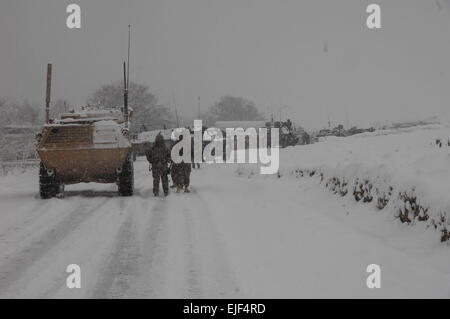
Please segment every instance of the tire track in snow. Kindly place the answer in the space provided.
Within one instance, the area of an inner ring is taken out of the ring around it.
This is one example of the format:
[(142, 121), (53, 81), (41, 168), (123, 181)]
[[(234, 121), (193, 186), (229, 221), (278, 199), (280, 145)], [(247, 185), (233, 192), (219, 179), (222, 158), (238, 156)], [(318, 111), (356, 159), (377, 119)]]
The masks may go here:
[(194, 298), (199, 299), (202, 295), (202, 290), (199, 276), (201, 273), (201, 263), (198, 262), (198, 257), (196, 253), (194, 245), (194, 241), (192, 231), (192, 222), (189, 216), (189, 212), (185, 208), (184, 213), (184, 218), (186, 227), (187, 237), (187, 249), (188, 261), (187, 265), (188, 267), (188, 272), (186, 280), (186, 291), (188, 298)]
[(173, 205), (179, 205), (178, 209), (182, 209), (183, 220), (186, 242), (182, 243), (185, 250), (186, 259), (185, 264), (187, 268), (185, 275), (184, 291), (183, 298), (214, 298), (239, 297), (239, 289), (228, 262), (217, 232), (211, 218), (209, 208), (207, 204), (197, 192), (193, 189), (191, 194), (181, 195), (180, 200), (175, 200)]
[[(158, 297), (162, 285), (161, 278), (157, 268), (157, 263), (164, 259), (161, 256), (163, 251), (168, 248), (164, 245), (164, 231), (167, 227), (165, 207), (165, 199), (157, 198), (154, 200), (146, 200), (141, 203), (141, 209), (138, 211), (134, 210), (127, 218), (120, 228), (118, 235), (113, 246), (113, 250), (106, 260), (98, 282), (95, 287), (93, 293), (93, 298), (141, 298)], [(139, 215), (143, 213), (146, 214), (151, 214), (148, 224), (141, 225)]]
[(95, 298), (118, 298), (123, 297), (125, 293), (129, 290), (132, 277), (136, 275), (136, 266), (138, 258), (138, 251), (135, 228), (135, 224), (133, 219), (133, 215), (130, 214), (120, 228), (114, 244), (114, 250), (109, 258), (108, 257), (107, 265), (100, 275), (100, 278), (94, 289), (93, 296)]
[[(104, 213), (101, 207), (111, 198), (119, 197), (113, 189), (98, 190), (94, 189), (66, 191), (65, 198), (74, 198), (74, 200), (54, 199), (46, 201), (38, 200), (39, 194), (33, 196), (36, 200), (31, 204), (26, 204), (19, 207), (21, 215), (7, 224), (6, 231), (2, 231), (0, 235), (6, 238), (2, 244), (15, 249), (0, 256), (0, 296), (6, 292), (21, 285), (29, 276), (34, 284), (34, 280), (30, 271), (37, 271), (36, 267), (45, 268), (52, 258), (46, 258), (56, 245), (64, 244), (66, 250), (73, 246), (76, 250), (78, 240), (69, 242), (63, 240), (71, 234), (82, 235), (85, 227), (77, 227), (88, 217), (97, 211)], [(44, 293), (39, 295), (49, 297), (60, 288), (61, 283), (66, 281), (50, 279), (49, 286), (43, 286)], [(139, 186), (147, 184), (145, 180), (148, 174), (139, 174), (136, 179), (136, 185)], [(86, 212), (97, 200), (96, 198), (104, 196), (108, 197), (98, 205)], [(117, 203), (117, 207), (124, 211), (124, 199)], [(64, 212), (64, 214), (48, 214), (50, 212)], [(29, 198), (28, 194), (20, 194), (20, 197)], [(64, 279), (67, 274), (63, 271), (60, 277)], [(81, 208), (77, 202), (83, 203)], [(26, 243), (19, 245), (25, 239)], [(99, 217), (98, 213), (93, 215)], [(15, 241), (17, 244), (11, 245)]]
[[(12, 215), (13, 220), (7, 221), (6, 226), (3, 230), (0, 230), (0, 240), (6, 238), (10, 239), (11, 237), (10, 233), (13, 232), (15, 233), (22, 230), (24, 225), (31, 225), (36, 222), (40, 221), (42, 217), (46, 217), (48, 212), (52, 211), (50, 208), (55, 205), (57, 199), (47, 200), (41, 200), (39, 194), (35, 192), (34, 188), (32, 192), (28, 192), (28, 187), (20, 187), (18, 192), (13, 194), (0, 195), (0, 202), (3, 202), (3, 206), (4, 210), (0, 217), (8, 219), (8, 215)], [(29, 179), (24, 182), (18, 185), (26, 184), (29, 186)], [(32, 202), (28, 201), (33, 198)], [(16, 189), (17, 185), (14, 185)]]
[[(207, 203), (202, 197), (201, 193), (197, 193), (194, 189), (194, 193), (198, 209), (194, 210), (196, 216), (193, 220), (193, 232), (196, 236), (196, 241), (202, 245), (196, 245), (198, 258), (202, 259), (204, 276), (200, 278), (205, 278), (208, 282), (206, 288), (202, 282), (204, 289), (204, 294), (209, 298), (240, 298), (240, 289), (238, 285), (233, 272), (228, 261), (228, 257), (225, 253), (224, 248), (211, 216), (210, 209)], [(215, 203), (219, 205), (221, 203)]]
[(108, 199), (101, 200), (101, 202), (94, 206), (89, 208), (87, 204), (77, 208), (72, 211), (64, 218), (41, 236), (25, 248), (11, 256), (6, 256), (4, 263), (0, 265), (0, 295), (3, 295), (15, 281), (19, 280), (34, 263), (43, 258), (50, 250), (61, 242), (67, 236), (84, 222), (98, 209), (106, 203)]
[[(142, 262), (140, 264), (140, 271), (141, 277), (147, 279), (141, 281), (136, 285), (137, 289), (137, 296), (148, 298), (162, 298), (165, 285), (165, 274), (166, 270), (165, 263), (168, 251), (168, 231), (169, 233), (167, 202), (169, 198), (156, 198), (156, 204), (151, 210), (152, 216), (146, 224), (143, 230)], [(148, 208), (146, 213), (149, 213)]]
[(34, 203), (26, 204), (26, 208), (18, 212), (16, 211), (13, 213), (19, 215), (26, 214), (24, 218), (17, 217), (17, 220), (10, 222), (8, 226), (5, 227), (5, 229), (1, 230), (0, 237), (0, 241), (5, 240), (9, 241), (13, 241), (14, 236), (17, 236), (24, 228), (24, 226), (32, 225), (46, 215), (50, 211), (49, 207), (54, 205), (54, 201), (45, 201), (37, 207), (34, 206)]
[(122, 225), (121, 225), (111, 251), (105, 259), (100, 269), (99, 278), (92, 292), (93, 298), (159, 297), (162, 284), (162, 277), (155, 268), (162, 258), (161, 250), (168, 250), (164, 243), (166, 236), (161, 234), (164, 228), (168, 229), (165, 208), (167, 199), (161, 198), (154, 198), (152, 192), (152, 177), (147, 173), (147, 166), (141, 162), (137, 162), (135, 176), (136, 185), (133, 200), (134, 206), (132, 211), (125, 212), (129, 215)]
[[(91, 271), (98, 263), (97, 255), (102, 253), (104, 245), (100, 244), (100, 247), (91, 243), (96, 242), (99, 232), (107, 242), (109, 231), (104, 229), (100, 230), (96, 226), (108, 223), (104, 228), (114, 227), (115, 223), (111, 220), (118, 219), (122, 215), (128, 201), (124, 198), (119, 197), (117, 202), (113, 199), (108, 200), (108, 204), (113, 204), (100, 207), (97, 214), (89, 219), (89, 224), (85, 223), (84, 227), (78, 228), (71, 236), (76, 239), (65, 243), (66, 245), (64, 251), (69, 253), (72, 256), (58, 268), (54, 273), (59, 275), (51, 277), (46, 277), (53, 279), (47, 280), (48, 284), (46, 289), (40, 289), (44, 292), (39, 295), (39, 298), (60, 298), (61, 288), (67, 289), (65, 283), (68, 275), (65, 270), (65, 265), (69, 262), (76, 260), (82, 269), (85, 269), (84, 266), (89, 267)], [(90, 276), (82, 275), (82, 285), (83, 288), (85, 282), (91, 282)], [(78, 298), (83, 298), (87, 294), (84, 292), (79, 295), (73, 294)], [(93, 263), (86, 266), (86, 258)], [(85, 291), (89, 291), (90, 284), (88, 283)], [(60, 253), (57, 257), (64, 257), (64, 253)], [(117, 205), (121, 210), (115, 209)], [(63, 293), (61, 298), (66, 298)], [(82, 274), (85, 272), (82, 270)], [(71, 291), (75, 293), (77, 291)]]

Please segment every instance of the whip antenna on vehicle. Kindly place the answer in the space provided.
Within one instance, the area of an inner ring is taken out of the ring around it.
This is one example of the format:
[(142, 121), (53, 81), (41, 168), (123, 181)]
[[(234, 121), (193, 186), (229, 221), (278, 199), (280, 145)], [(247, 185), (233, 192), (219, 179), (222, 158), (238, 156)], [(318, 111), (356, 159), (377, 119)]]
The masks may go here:
[(129, 111), (128, 107), (129, 81), (130, 59), (131, 34), (131, 25), (129, 25), (128, 34), (128, 59), (126, 64), (125, 60), (123, 64), (124, 70), (124, 114), (125, 128), (128, 129), (129, 127)]
[(129, 118), (128, 109), (128, 93), (127, 80), (126, 65), (125, 60), (123, 64), (124, 76), (124, 116), (125, 128), (128, 129), (128, 122)]
[(130, 56), (131, 38), (131, 25), (129, 25), (128, 28), (128, 52), (127, 75), (127, 89), (129, 89), (129, 81), (130, 63)]
[(47, 71), (47, 78), (46, 97), (45, 117), (46, 124), (50, 123), (49, 122), (49, 110), (51, 98), (51, 91), (52, 71), (52, 64), (48, 64)]

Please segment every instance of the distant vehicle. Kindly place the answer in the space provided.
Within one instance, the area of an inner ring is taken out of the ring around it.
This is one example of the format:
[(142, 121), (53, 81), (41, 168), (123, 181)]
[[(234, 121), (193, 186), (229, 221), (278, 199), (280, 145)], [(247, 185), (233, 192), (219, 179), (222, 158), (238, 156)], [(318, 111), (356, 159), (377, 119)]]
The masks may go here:
[(55, 196), (63, 191), (65, 185), (71, 184), (95, 182), (100, 183), (117, 183), (120, 196), (133, 196), (134, 182), (134, 174), (132, 154), (132, 148), (129, 131), (129, 120), (131, 111), (128, 107), (128, 94), (127, 81), (125, 80), (124, 108), (104, 109), (97, 107), (85, 107), (79, 112), (61, 114), (61, 119), (52, 121), (48, 116), (51, 76), (51, 65), (49, 65), (47, 84), (47, 97), (46, 116), (47, 120), (41, 132), (36, 135), (37, 151), (40, 159), (39, 182), (41, 199), (47, 199)]
[(289, 119), (285, 122), (283, 122), (277, 121), (273, 123), (271, 122), (267, 122), (266, 125), (267, 128), (275, 127), (280, 129), (279, 134), (279, 145), (281, 148), (285, 148), (289, 146), (294, 146), (299, 144), (300, 140), (300, 138), (294, 129), (292, 123)]

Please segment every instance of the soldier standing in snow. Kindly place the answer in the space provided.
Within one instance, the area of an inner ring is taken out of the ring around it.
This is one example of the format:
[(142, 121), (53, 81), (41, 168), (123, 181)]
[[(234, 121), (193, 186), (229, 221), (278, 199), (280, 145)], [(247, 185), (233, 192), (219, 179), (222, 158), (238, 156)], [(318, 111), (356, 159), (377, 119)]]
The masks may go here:
[[(194, 150), (194, 138), (192, 135), (191, 140), (191, 153), (192, 165), (192, 169), (200, 169), (200, 163), (195, 163)], [(190, 175), (190, 170), (189, 173)]]
[[(180, 163), (172, 163), (171, 170), (171, 174), (172, 180), (174, 184), (172, 187), (176, 187), (177, 189), (177, 193), (178, 193), (184, 188), (185, 192), (188, 193), (190, 192), (189, 188), (191, 168), (191, 163), (186, 163), (183, 161)], [(182, 141), (183, 137), (184, 136), (179, 136), (179, 140), (177, 141)], [(180, 156), (183, 156), (183, 150), (180, 150)]]
[(191, 165), (190, 163), (183, 163), (185, 162), (181, 163), (182, 167), (182, 187), (184, 187), (184, 192), (186, 193), (190, 193), (189, 187), (190, 183)]
[(167, 196), (169, 192), (168, 177), (169, 170), (168, 165), (170, 162), (171, 155), (170, 152), (164, 143), (164, 139), (162, 135), (158, 134), (156, 138), (153, 146), (146, 154), (147, 159), (151, 165), (151, 167), (153, 178), (153, 192), (155, 196), (159, 196), (159, 181), (161, 180), (164, 193)]
[(183, 183), (183, 164), (185, 163), (172, 163), (171, 168), (171, 177), (174, 185), (171, 186), (171, 188), (177, 188), (177, 192), (179, 192), (179, 189), (183, 186), (181, 186)]
[(170, 170), (172, 182), (173, 184), (169, 187), (172, 188), (176, 188), (179, 183), (179, 164), (173, 163), (173, 161), (170, 167)]

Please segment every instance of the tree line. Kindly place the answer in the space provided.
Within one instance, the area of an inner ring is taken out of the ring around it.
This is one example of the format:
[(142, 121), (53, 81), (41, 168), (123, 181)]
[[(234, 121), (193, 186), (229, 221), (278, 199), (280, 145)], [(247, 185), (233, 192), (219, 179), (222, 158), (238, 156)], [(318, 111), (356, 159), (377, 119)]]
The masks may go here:
[[(171, 128), (177, 125), (174, 109), (159, 103), (157, 96), (151, 92), (148, 86), (133, 82), (129, 83), (129, 105), (133, 108), (132, 127), (134, 132), (148, 131), (156, 129)], [(201, 116), (205, 124), (212, 126), (217, 121), (243, 121), (264, 120), (264, 117), (252, 101), (245, 98), (228, 95), (222, 97), (217, 101), (205, 112)], [(12, 99), (0, 98), (0, 111), (2, 115), (0, 118), (0, 126), (17, 125), (39, 125), (43, 123), (44, 119), (44, 109), (43, 104), (30, 103), (27, 99), (21, 102)], [(123, 85), (120, 81), (115, 83), (104, 85), (98, 89), (86, 99), (88, 104), (94, 106), (98, 105), (107, 108), (112, 108), (123, 105)], [(74, 107), (67, 100), (59, 99), (51, 103), (50, 112), (50, 118), (56, 118), (62, 113), (71, 111)], [(179, 118), (179, 123), (187, 123), (186, 119)]]

